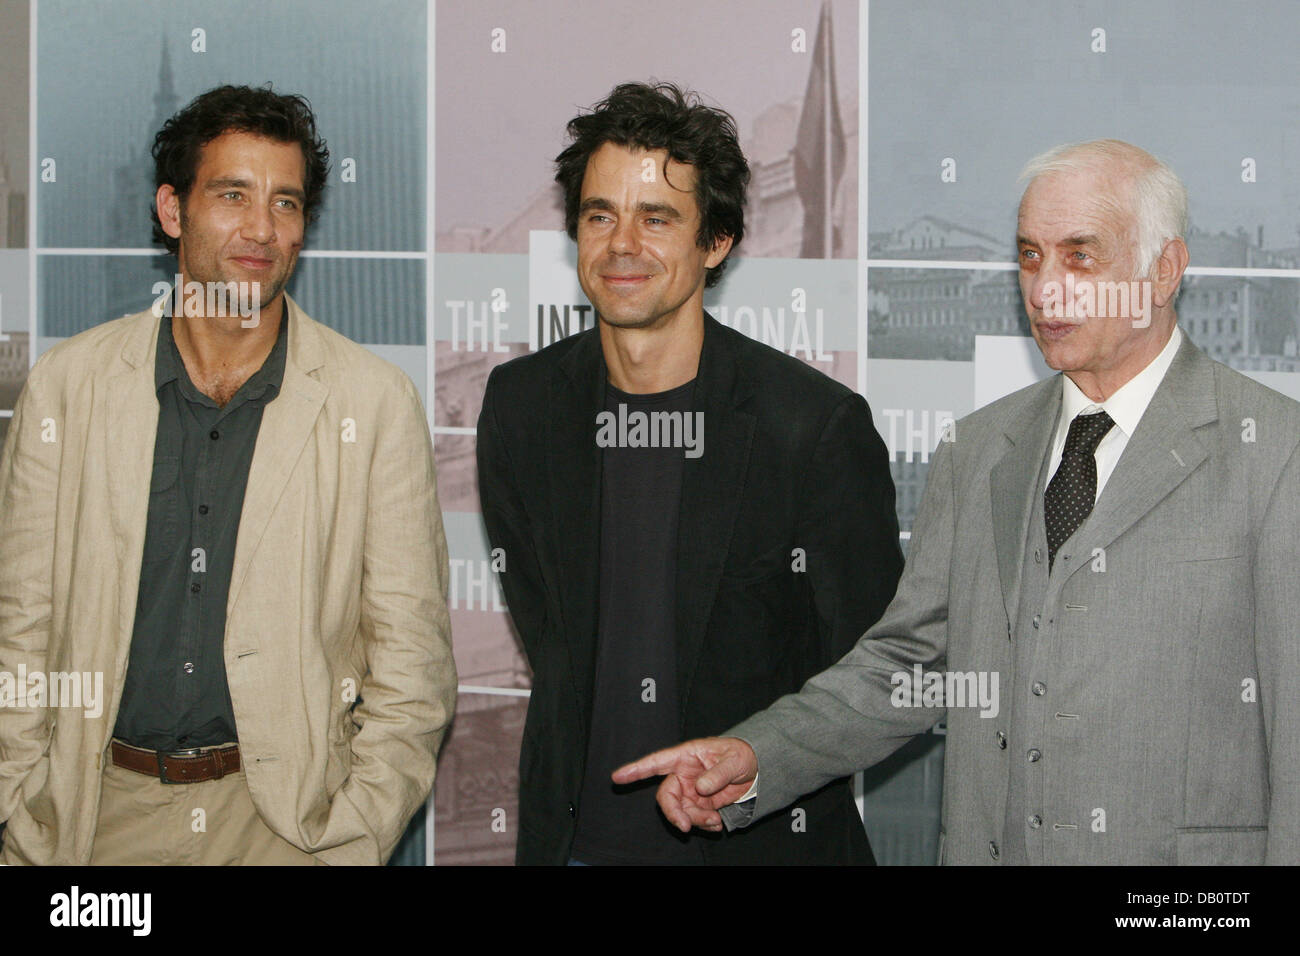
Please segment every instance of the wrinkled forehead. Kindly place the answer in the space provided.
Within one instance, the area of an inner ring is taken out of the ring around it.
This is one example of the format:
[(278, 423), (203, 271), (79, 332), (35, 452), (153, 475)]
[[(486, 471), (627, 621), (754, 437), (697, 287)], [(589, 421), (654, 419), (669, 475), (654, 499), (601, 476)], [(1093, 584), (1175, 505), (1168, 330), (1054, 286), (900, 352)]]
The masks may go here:
[(1136, 211), (1131, 178), (1112, 169), (1087, 167), (1081, 169), (1047, 171), (1031, 181), (1023, 193), (1018, 212), (1018, 227), (1023, 231), (1034, 228), (1103, 230), (1117, 236), (1135, 235)]
[(658, 186), (679, 193), (692, 194), (695, 188), (696, 170), (694, 166), (672, 159), (664, 149), (646, 149), (606, 142), (590, 155), (585, 172), (582, 190), (584, 196), (592, 189), (607, 189), (620, 186), (642, 191)]

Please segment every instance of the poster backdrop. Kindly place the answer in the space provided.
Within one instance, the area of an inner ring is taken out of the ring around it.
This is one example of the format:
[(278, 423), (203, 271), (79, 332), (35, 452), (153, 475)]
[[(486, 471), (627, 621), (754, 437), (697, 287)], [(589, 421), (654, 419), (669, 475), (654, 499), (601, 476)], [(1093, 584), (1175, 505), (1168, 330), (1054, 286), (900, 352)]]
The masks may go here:
[[(325, 208), (291, 286), (310, 314), (405, 369), (428, 407), (451, 557), (451, 615), (462, 688), (428, 812), (414, 820), (394, 863), (505, 864), (513, 859), (518, 753), (530, 678), (492, 572), (476, 494), (475, 424), (489, 370), (592, 323), (575, 276), (552, 167), (569, 119), (623, 81), (657, 79), (684, 84), (733, 114), (753, 170), (747, 237), (724, 281), (705, 298), (715, 317), (863, 392), (891, 454), (904, 549), (942, 425), (1047, 373), (1028, 337), (1015, 271), (1014, 232), (1018, 171), (1029, 156), (1060, 143), (1116, 136), (1169, 161), (1191, 191), (1191, 265), (1178, 306), (1183, 331), (1214, 357), (1293, 397), (1300, 397), (1300, 104), (1293, 59), (1300, 7), (1284, 0), (1225, 6), (1210, 0), (1106, 0), (1064, 7), (926, 0), (496, 0), (295, 0), (283, 2), (0, 0), (0, 440), (30, 362), (56, 341), (145, 306), (174, 264), (150, 246), (151, 140), (163, 120), (203, 90), (222, 83), (271, 84), (309, 98), (334, 158)], [(942, 725), (863, 777), (861, 805), (881, 863), (933, 862), (944, 759)]]

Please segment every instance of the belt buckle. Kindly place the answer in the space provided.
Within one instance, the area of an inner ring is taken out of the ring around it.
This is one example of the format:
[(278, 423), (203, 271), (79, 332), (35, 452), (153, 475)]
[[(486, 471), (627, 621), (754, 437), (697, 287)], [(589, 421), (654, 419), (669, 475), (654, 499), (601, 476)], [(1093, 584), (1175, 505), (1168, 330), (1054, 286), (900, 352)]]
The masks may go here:
[(192, 748), (184, 750), (165, 753), (156, 751), (160, 783), (171, 785), (185, 784), (191, 781), (169, 779), (166, 774), (165, 765), (165, 760), (170, 757), (190, 757), (199, 756), (202, 752), (201, 748)]

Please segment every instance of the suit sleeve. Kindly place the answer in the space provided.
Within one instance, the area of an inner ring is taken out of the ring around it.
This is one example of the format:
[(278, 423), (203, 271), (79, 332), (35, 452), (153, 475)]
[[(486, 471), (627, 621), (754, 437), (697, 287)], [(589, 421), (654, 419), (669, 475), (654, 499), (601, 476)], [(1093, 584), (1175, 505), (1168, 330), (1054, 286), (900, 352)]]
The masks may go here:
[(722, 811), (728, 828), (741, 827), (838, 778), (873, 765), (944, 717), (944, 709), (895, 706), (894, 674), (909, 675), (914, 663), (929, 669), (941, 667), (946, 654), (949, 581), (955, 534), (955, 481), (952, 443), (942, 441), (932, 464), (911, 539), (911, 551), (897, 590), (884, 615), (837, 664), (810, 679), (797, 694), (788, 695), (725, 733), (748, 741), (759, 759), (758, 796), (752, 807), (734, 806)]
[(894, 594), (903, 565), (899, 544), (894, 490), (886, 447), (875, 429), (867, 403), (859, 395), (851, 395), (836, 407), (824, 428), (803, 483), (802, 500), (807, 503), (800, 520), (796, 543), (806, 549), (808, 574), (827, 643), (820, 652), (821, 667), (828, 666), (843, 657), (884, 612)]
[(496, 411), (502, 390), (495, 369), (487, 383), (477, 429), (477, 465), (482, 515), (491, 547), (502, 549), (505, 557), (504, 571), (499, 572), (499, 579), (511, 617), (530, 658), (537, 652), (537, 643), (545, 632), (546, 618), (543, 579), (526, 511), (517, 484), (518, 476)]
[(1300, 566), (1300, 447), (1293, 451), (1276, 484), (1264, 517), (1254, 570), (1255, 596), (1255, 647), (1269, 763), (1270, 802), (1266, 864), (1300, 864), (1300, 599), (1295, 586), (1296, 569)]
[[(44, 672), (52, 624), (52, 600), (55, 524), (61, 440), (66, 430), (61, 407), (46, 393), (40, 362), (31, 373), (17, 403), (0, 460), (0, 676), (16, 680), (21, 668), (27, 673)], [(1, 700), (0, 705), (0, 823), (7, 821), (21, 800), (22, 784), (46, 753), (50, 738), (49, 711), (44, 708), (15, 706), (14, 700)], [(17, 688), (0, 685), (0, 697), (5, 697)]]
[(372, 464), (363, 557), (360, 627), (366, 666), (353, 716), (360, 728), (351, 741), (352, 763), (350, 776), (334, 798), (327, 831), (368, 830), (376, 850), (359, 859), (356, 840), (317, 852), (316, 857), (326, 863), (383, 862), (391, 855), (410, 818), (427, 800), (434, 779), (436, 755), (454, 709), (457, 682), (447, 605), (448, 555), (437, 495), (432, 446), (420, 400), (411, 383), (403, 377), (401, 390), (393, 389), (393, 403), (380, 422)]

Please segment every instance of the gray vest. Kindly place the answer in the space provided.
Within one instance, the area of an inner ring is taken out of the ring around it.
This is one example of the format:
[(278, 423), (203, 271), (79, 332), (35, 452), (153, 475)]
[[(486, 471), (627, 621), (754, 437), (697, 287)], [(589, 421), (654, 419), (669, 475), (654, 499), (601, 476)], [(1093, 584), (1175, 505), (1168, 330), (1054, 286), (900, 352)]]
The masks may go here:
[(1085, 534), (1091, 515), (1061, 547), (1049, 576), (1043, 493), (1048, 462), (1041, 467), (1028, 528), (1020, 584), (1018, 612), (1014, 627), (1014, 680), (1009, 682), (1012, 691), (1010, 727), (1007, 746), (1010, 758), (1007, 798), (1002, 845), (1004, 865), (1044, 864), (1044, 831), (1055, 824), (1049, 822), (1043, 808), (1044, 795), (1043, 776), (1054, 754), (1043, 745), (1053, 716), (1045, 701), (1037, 699), (1044, 694), (1046, 674), (1059, 670), (1061, 652), (1054, 624), (1062, 609), (1060, 593), (1063, 582), (1084, 557), (1074, 554), (1075, 541)]

